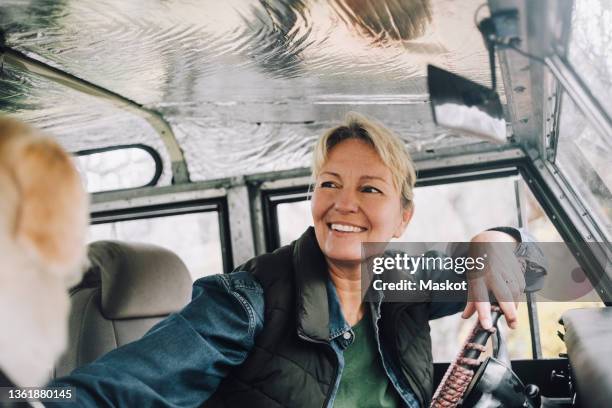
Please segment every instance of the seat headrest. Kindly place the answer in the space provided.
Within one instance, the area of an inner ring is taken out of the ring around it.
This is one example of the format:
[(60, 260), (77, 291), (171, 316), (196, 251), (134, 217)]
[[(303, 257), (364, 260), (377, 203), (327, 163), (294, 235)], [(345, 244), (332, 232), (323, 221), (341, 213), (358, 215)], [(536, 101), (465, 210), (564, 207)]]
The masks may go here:
[(188, 303), (191, 297), (192, 282), (188, 269), (179, 257), (169, 250), (155, 245), (114, 241), (97, 241), (89, 245), (88, 254), (91, 264), (90, 271), (86, 274), (84, 283), (100, 282), (101, 290), (101, 312), (108, 319), (123, 319), (162, 316), (178, 311)]

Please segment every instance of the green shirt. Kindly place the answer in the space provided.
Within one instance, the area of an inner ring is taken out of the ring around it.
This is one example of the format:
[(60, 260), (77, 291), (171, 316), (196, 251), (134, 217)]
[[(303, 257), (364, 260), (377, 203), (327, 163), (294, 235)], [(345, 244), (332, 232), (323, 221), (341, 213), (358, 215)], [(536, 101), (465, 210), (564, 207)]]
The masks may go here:
[(354, 332), (354, 341), (344, 352), (345, 365), (343, 370), (338, 392), (334, 404), (334, 408), (372, 408), (376, 407), (395, 408), (404, 406), (402, 399), (395, 390), (384, 370), (377, 347), (371, 314), (366, 312), (363, 318), (352, 328)]

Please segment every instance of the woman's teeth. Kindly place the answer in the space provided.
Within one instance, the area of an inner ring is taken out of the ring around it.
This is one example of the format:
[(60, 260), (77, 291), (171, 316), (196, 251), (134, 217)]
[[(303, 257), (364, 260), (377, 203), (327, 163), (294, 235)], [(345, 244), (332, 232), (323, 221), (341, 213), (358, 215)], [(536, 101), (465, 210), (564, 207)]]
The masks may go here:
[(344, 232), (361, 232), (365, 230), (365, 228), (358, 227), (340, 224), (331, 224), (331, 229), (334, 230)]

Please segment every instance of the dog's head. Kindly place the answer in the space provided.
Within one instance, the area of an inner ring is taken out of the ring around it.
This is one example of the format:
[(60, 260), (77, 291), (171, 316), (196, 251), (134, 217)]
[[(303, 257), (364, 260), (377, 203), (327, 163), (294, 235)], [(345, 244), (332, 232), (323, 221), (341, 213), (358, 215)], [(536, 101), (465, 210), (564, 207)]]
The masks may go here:
[(6, 118), (0, 118), (0, 194), (4, 201), (0, 213), (0, 233), (15, 244), (15, 248), (50, 273), (65, 281), (67, 285), (77, 283), (84, 265), (86, 254), (85, 247), (88, 222), (88, 198), (72, 158), (53, 140), (41, 134), (36, 130), (20, 122)]
[(0, 117), (0, 214), (0, 318), (3, 334), (0, 338), (0, 349), (9, 351), (0, 355), (0, 370), (17, 384), (24, 386), (40, 386), (46, 381), (55, 360), (65, 348), (67, 340), (67, 321), (69, 309), (68, 287), (78, 283), (81, 277), (86, 257), (86, 238), (88, 223), (88, 198), (71, 157), (56, 142), (30, 127), (16, 121)]

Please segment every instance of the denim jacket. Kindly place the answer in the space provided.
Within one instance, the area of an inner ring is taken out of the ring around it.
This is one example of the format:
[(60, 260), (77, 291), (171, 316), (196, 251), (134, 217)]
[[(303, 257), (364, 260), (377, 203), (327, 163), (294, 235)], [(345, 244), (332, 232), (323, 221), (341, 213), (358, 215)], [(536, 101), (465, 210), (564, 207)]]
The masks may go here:
[[(157, 324), (141, 339), (110, 352), (91, 363), (75, 370), (68, 376), (55, 380), (51, 386), (75, 386), (78, 406), (93, 407), (105, 406), (120, 407), (142, 406), (153, 407), (198, 407), (212, 395), (231, 369), (243, 364), (263, 327), (264, 305), (263, 289), (250, 273), (238, 271), (230, 274), (208, 276), (194, 282), (192, 301), (183, 309)], [(352, 343), (354, 335), (352, 328), (344, 319), (334, 285), (328, 280), (326, 285), (328, 297), (330, 343), (337, 356), (339, 367), (328, 406), (332, 406), (339, 386), (344, 364), (343, 351)], [(374, 324), (378, 348), (385, 371), (396, 390), (410, 408), (419, 406), (412, 390), (403, 386), (393, 362), (385, 360), (381, 347), (378, 325)], [(432, 303), (430, 307), (430, 320), (461, 311), (465, 303)], [(520, 230), (506, 230), (525, 244), (533, 240)], [(380, 302), (369, 303), (374, 323), (380, 318)], [(523, 245), (518, 245), (516, 253), (520, 256), (532, 257)], [(59, 402), (48, 406), (63, 406)], [(66, 403), (66, 407), (74, 407), (73, 403)]]

